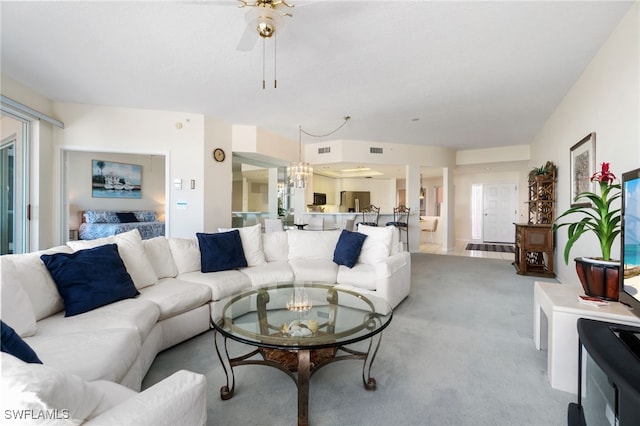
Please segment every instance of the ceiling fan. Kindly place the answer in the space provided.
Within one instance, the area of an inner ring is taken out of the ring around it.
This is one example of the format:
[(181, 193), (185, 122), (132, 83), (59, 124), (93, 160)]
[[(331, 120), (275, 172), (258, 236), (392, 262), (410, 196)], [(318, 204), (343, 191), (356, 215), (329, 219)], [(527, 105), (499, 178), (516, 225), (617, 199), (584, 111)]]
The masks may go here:
[(264, 39), (270, 38), (283, 29), (285, 25), (285, 17), (293, 17), (290, 13), (285, 12), (286, 8), (290, 9), (296, 6), (290, 4), (285, 0), (257, 0), (253, 1), (239, 0), (240, 4), (238, 7), (242, 8), (246, 7), (250, 7), (245, 16), (248, 25), (238, 44), (237, 49), (243, 51), (247, 51), (252, 50), (259, 36)]

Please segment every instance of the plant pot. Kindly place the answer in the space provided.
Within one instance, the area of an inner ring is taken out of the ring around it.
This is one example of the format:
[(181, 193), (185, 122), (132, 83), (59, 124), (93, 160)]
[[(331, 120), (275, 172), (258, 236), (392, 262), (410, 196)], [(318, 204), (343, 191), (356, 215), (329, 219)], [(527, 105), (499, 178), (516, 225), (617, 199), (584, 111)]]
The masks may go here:
[(580, 257), (574, 259), (576, 264), (576, 270), (581, 283), (586, 295), (601, 298), (605, 300), (615, 301), (619, 301), (619, 284), (620, 262), (616, 261), (606, 261), (596, 258)]

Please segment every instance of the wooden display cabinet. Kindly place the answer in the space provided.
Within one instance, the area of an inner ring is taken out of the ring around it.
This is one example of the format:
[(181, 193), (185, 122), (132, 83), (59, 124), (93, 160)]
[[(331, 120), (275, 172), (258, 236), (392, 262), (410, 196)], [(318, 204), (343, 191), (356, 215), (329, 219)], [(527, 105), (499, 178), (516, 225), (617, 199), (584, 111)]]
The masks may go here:
[(528, 193), (529, 199), (526, 203), (528, 212), (528, 224), (515, 224), (515, 259), (513, 264), (518, 274), (548, 277), (555, 277), (554, 266), (554, 234), (552, 226), (555, 219), (555, 194), (556, 168), (552, 162), (547, 162), (545, 166), (534, 170), (530, 173), (528, 181)]
[(552, 224), (515, 224), (515, 259), (513, 263), (517, 273), (521, 275), (531, 275), (555, 278), (554, 265), (554, 242)]

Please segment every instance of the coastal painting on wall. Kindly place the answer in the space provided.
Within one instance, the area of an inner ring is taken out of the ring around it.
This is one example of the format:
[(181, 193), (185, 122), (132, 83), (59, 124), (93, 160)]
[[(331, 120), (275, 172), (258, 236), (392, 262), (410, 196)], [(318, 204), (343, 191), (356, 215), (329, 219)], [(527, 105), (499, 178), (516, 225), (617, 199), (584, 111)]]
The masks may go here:
[(101, 198), (127, 198), (138, 199), (142, 197), (141, 185), (142, 175), (142, 165), (136, 165), (112, 162), (101, 160), (92, 160), (92, 197)]
[(570, 153), (571, 199), (571, 206), (577, 205), (574, 200), (577, 195), (583, 192), (593, 192), (595, 187), (595, 183), (591, 182), (590, 178), (595, 171), (595, 133), (591, 133), (570, 148)]

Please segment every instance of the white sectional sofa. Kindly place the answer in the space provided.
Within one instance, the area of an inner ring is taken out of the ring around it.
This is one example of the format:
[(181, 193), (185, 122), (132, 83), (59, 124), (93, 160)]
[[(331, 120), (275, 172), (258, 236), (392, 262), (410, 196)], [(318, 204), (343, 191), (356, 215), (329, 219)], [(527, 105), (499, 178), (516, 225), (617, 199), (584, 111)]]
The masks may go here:
[[(246, 289), (280, 283), (303, 282), (327, 283), (382, 297), (394, 308), (410, 293), (410, 254), (403, 251), (394, 227), (361, 227), (359, 231), (367, 235), (356, 264), (351, 268), (333, 263), (333, 254), (342, 231), (295, 231), (260, 233), (260, 225), (238, 229), (248, 267), (214, 272), (201, 272), (201, 253), (197, 239), (188, 239), (159, 237), (143, 241), (136, 230), (110, 237), (86, 241), (69, 241), (67, 245), (28, 254), (0, 256), (2, 320), (11, 326), (36, 353), (45, 366), (75, 375), (88, 382), (109, 380), (138, 392), (144, 376), (159, 352), (205, 331), (211, 327), (211, 318), (218, 318), (221, 307), (220, 300)], [(42, 254), (73, 253), (107, 244), (116, 244), (119, 255), (139, 294), (136, 298), (127, 298), (72, 316), (65, 316), (65, 306), (55, 282), (41, 258)]]

